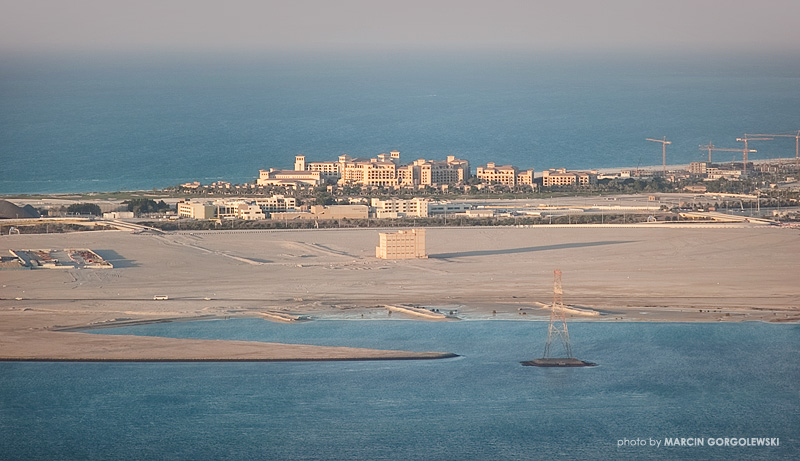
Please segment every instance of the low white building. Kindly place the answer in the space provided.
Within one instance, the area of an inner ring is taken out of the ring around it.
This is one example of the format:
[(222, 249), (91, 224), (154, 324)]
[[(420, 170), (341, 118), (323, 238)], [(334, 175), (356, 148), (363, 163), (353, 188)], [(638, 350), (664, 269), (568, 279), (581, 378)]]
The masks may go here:
[(239, 219), (250, 220), (267, 219), (261, 208), (252, 201), (240, 200), (217, 200), (212, 203), (216, 208), (216, 217), (219, 219)]
[(428, 208), (429, 216), (440, 215), (447, 215), (461, 213), (466, 213), (466, 211), (472, 209), (472, 205), (464, 202), (456, 202), (441, 201), (429, 203)]
[(197, 219), (232, 219), (255, 220), (266, 219), (269, 214), (279, 212), (295, 211), (298, 203), (294, 197), (286, 197), (282, 195), (272, 195), (274, 196), (251, 199), (220, 199), (213, 202), (197, 202), (186, 200), (178, 203), (178, 216)]
[(306, 185), (317, 186), (323, 184), (324, 180), (320, 171), (310, 171), (278, 170), (271, 168), (267, 170), (260, 170), (257, 184), (262, 186), (271, 185), (297, 187), (301, 185)]
[(297, 199), (293, 197), (287, 197), (283, 195), (274, 195), (270, 197), (258, 198), (255, 199), (255, 203), (259, 206), (264, 213), (291, 211), (297, 210)]
[(428, 199), (415, 197), (411, 199), (407, 199), (391, 198), (386, 200), (382, 200), (375, 198), (371, 198), (371, 205), (374, 211), (375, 217), (380, 218), (417, 217), (429, 217), (429, 204), (432, 202)]
[(134, 213), (131, 211), (114, 211), (112, 212), (107, 212), (103, 213), (103, 219), (127, 219), (134, 218)]

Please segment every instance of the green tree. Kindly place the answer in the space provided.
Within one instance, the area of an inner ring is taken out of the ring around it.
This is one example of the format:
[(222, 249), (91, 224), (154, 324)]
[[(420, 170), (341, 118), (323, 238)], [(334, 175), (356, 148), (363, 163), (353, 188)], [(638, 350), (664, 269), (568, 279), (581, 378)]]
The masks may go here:
[(162, 200), (155, 202), (154, 200), (145, 198), (139, 198), (126, 201), (122, 203), (127, 205), (128, 211), (132, 211), (137, 216), (144, 214), (162, 212), (167, 210), (171, 207)]
[(88, 214), (96, 216), (100, 216), (102, 213), (100, 208), (97, 204), (91, 203), (81, 203), (79, 204), (73, 204), (68, 207), (67, 210), (68, 213), (77, 214)]

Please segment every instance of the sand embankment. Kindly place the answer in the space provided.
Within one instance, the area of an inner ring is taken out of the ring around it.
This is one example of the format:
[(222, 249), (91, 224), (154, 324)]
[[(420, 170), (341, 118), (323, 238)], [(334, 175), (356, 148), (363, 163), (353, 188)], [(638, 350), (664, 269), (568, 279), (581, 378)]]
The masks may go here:
[[(444, 352), (419, 352), (341, 347), (330, 347), (247, 341), (178, 339), (129, 335), (103, 335), (71, 331), (79, 326), (74, 325), (63, 330), (54, 329), (51, 324), (64, 318), (51, 312), (30, 311), (5, 311), (0, 313), (0, 361), (243, 361), (325, 361), (348, 360), (407, 360), (448, 358), (456, 355)], [(84, 321), (86, 326), (111, 326), (116, 322), (97, 322), (97, 314), (71, 315), (71, 320)], [(127, 319), (116, 324), (150, 323), (164, 320), (158, 317)], [(169, 320), (191, 320), (195, 319), (177, 317)]]
[(447, 316), (441, 313), (431, 311), (427, 309), (413, 306), (393, 305), (385, 305), (386, 309), (391, 312), (396, 312), (423, 319), (433, 321), (441, 321), (448, 320)]

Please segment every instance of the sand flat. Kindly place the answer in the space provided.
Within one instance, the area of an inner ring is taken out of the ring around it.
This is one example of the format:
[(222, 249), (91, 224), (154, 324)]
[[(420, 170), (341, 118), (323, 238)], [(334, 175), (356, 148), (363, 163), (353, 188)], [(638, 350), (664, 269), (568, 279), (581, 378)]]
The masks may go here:
[[(427, 233), (428, 259), (396, 261), (375, 259), (378, 229), (182, 233), (158, 235), (111, 231), (0, 237), (0, 252), (25, 248), (92, 248), (116, 267), (103, 271), (89, 269), (0, 271), (1, 356), (14, 357), (27, 352), (41, 354), (71, 345), (79, 356), (113, 348), (110, 343), (124, 342), (114, 352), (125, 356), (214, 357), (274, 353), (257, 344), (231, 346), (160, 338), (111, 337), (52, 331), (59, 327), (108, 322), (118, 319), (146, 319), (207, 316), (255, 316), (266, 310), (316, 316), (380, 318), (384, 304), (410, 304), (428, 306), (456, 306), (463, 318), (533, 318), (547, 313), (535, 305), (551, 301), (553, 269), (563, 270), (564, 302), (602, 312), (597, 320), (720, 321), (752, 320), (797, 321), (800, 313), (800, 232), (792, 229), (745, 224), (707, 227), (542, 226), (526, 228), (430, 228)], [(311, 346), (288, 353), (300, 358), (342, 354), (341, 350), (313, 351)], [(169, 295), (169, 301), (153, 301), (154, 295)]]

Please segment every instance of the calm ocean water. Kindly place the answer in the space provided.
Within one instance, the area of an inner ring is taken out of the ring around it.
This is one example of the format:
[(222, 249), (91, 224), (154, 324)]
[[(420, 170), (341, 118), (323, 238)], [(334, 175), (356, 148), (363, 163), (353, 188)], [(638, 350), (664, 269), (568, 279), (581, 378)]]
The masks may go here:
[[(796, 56), (749, 57), (575, 56), (500, 54), (493, 56), (379, 54), (312, 56), (116, 56), (0, 57), (0, 193), (32, 193), (145, 189), (167, 186), (190, 180), (254, 181), (261, 167), (291, 168), (294, 155), (302, 153), (315, 160), (330, 160), (343, 153), (366, 157), (397, 148), (406, 162), (420, 157), (440, 159), (451, 153), (469, 160), (474, 166), (492, 161), (540, 170), (553, 167), (588, 168), (661, 164), (661, 146), (644, 138), (666, 136), (674, 143), (667, 149), (670, 164), (704, 159), (698, 145), (712, 141), (719, 147), (740, 147), (734, 139), (746, 132), (790, 133), (800, 129), (800, 59)], [(794, 155), (794, 139), (785, 138), (755, 144), (755, 159)], [(732, 160), (731, 153), (719, 153), (719, 160)]]
[[(418, 350), (443, 350), (461, 354), (460, 358), (434, 361), (295, 363), (187, 363), (183, 364), (79, 363), (0, 363), (0, 459), (354, 459), (594, 459), (790, 459), (800, 453), (800, 397), (799, 326), (752, 323), (724, 324), (580, 323), (569, 325), (578, 357), (599, 363), (598, 367), (578, 369), (546, 369), (520, 366), (519, 361), (541, 355), (547, 323), (518, 321), (468, 321), (444, 323), (409, 321), (316, 321), (296, 325), (276, 324), (259, 320), (222, 320), (218, 321), (165, 324), (105, 330), (101, 334), (139, 334), (194, 338), (220, 338)], [(620, 440), (668, 438), (779, 437), (779, 447), (617, 447)]]

